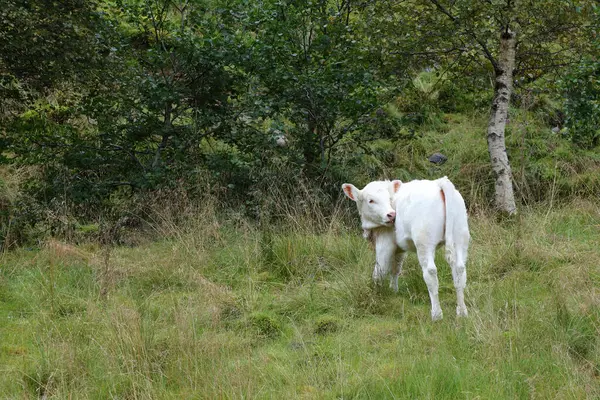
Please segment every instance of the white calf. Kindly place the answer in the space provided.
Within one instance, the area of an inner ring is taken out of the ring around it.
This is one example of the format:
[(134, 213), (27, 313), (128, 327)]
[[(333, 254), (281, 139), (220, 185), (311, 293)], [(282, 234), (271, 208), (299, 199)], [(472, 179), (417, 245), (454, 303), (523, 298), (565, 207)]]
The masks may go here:
[(370, 237), (375, 241), (376, 259), (373, 277), (376, 282), (380, 282), (384, 276), (391, 273), (390, 285), (396, 292), (398, 288), (398, 279), (407, 251), (416, 251), (429, 292), (432, 307), (431, 314), (433, 320), (441, 319), (443, 314), (439, 303), (437, 269), (434, 261), (435, 249), (444, 243), (446, 259), (451, 266), (454, 284), (457, 294), (457, 316), (467, 316), (467, 310), (464, 300), (464, 289), (466, 285), (466, 262), (470, 237), (469, 233), (466, 209), (463, 198), (446, 176), (435, 181), (419, 180), (406, 183), (396, 180), (371, 182), (361, 190), (350, 184), (342, 184), (342, 189), (349, 198), (357, 202), (358, 208), (365, 237)]

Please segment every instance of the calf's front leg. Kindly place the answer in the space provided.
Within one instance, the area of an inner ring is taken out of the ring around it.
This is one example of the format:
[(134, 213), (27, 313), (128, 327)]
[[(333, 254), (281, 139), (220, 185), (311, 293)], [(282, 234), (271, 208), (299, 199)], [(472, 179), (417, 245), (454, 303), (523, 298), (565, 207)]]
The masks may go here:
[(375, 243), (376, 261), (373, 272), (373, 279), (376, 284), (380, 285), (384, 277), (389, 274), (394, 266), (396, 257), (397, 247), (395, 240), (393, 229), (389, 228), (381, 229), (375, 234)]

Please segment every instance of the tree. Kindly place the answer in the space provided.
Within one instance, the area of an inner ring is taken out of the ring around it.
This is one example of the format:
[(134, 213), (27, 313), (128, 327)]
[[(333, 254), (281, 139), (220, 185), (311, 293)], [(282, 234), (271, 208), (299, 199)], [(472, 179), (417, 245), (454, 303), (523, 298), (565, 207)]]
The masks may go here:
[(478, 64), (484, 69), (490, 70), (494, 81), (492, 101), (487, 131), (488, 150), (495, 179), (495, 203), (498, 209), (509, 214), (516, 213), (510, 164), (505, 145), (505, 130), (514, 82), (525, 85), (548, 74), (555, 74), (578, 60), (587, 44), (586, 37), (590, 19), (591, 0), (569, 1), (470, 0), (464, 1), (442, 0), (416, 0), (401, 2), (384, 2), (376, 6), (377, 27), (391, 33), (384, 37), (392, 39), (381, 43), (391, 51), (414, 60), (436, 66), (445, 73), (461, 74), (469, 65)]
[[(90, 44), (80, 52), (95, 61), (73, 76), (63, 75), (61, 88), (48, 99), (31, 104), (29, 110), (20, 113), (7, 125), (5, 139), (14, 162), (43, 165), (49, 185), (44, 190), (45, 199), (64, 193), (79, 203), (98, 204), (108, 199), (111, 193), (127, 188), (134, 190), (155, 188), (174, 181), (171, 176), (194, 170), (189, 166), (201, 163), (198, 144), (205, 137), (217, 134), (225, 128), (235, 73), (227, 69), (231, 61), (229, 57), (235, 47), (230, 41), (229, 31), (220, 27), (218, 14), (205, 10), (203, 5), (186, 1), (142, 1), (133, 0), (105, 3), (102, 12), (91, 4), (81, 19), (84, 26), (89, 26), (99, 14), (103, 24), (79, 33), (79, 41)], [(14, 54), (5, 64), (19, 77), (30, 78), (32, 71), (19, 72), (28, 64), (30, 50)], [(41, 7), (33, 9), (32, 21), (45, 21)], [(55, 79), (39, 81), (41, 90), (48, 91)], [(53, 37), (60, 28), (52, 25), (47, 34)], [(36, 25), (34, 31), (41, 29)]]
[[(158, 1), (123, 1), (118, 12), (123, 34), (121, 46), (117, 51), (118, 65), (109, 72), (112, 76), (88, 97), (86, 110), (98, 121), (99, 131), (105, 132), (115, 142), (106, 144), (116, 150), (122, 150), (134, 163), (132, 167), (143, 174), (158, 175), (182, 158), (190, 156), (202, 139), (224, 129), (229, 111), (228, 100), (233, 96), (235, 73), (228, 70), (234, 46), (230, 33), (220, 22), (218, 13), (208, 10), (200, 3), (185, 1), (162, 0)], [(108, 83), (115, 82), (117, 86)]]
[(324, 171), (331, 160), (331, 152), (341, 139), (360, 125), (364, 128), (370, 117), (397, 92), (399, 78), (380, 67), (383, 62), (381, 55), (364, 34), (365, 23), (358, 8), (349, 1), (332, 2), (319, 0), (282, 2), (278, 1), (260, 1), (245, 13), (246, 28), (252, 37), (248, 44), (250, 51), (251, 64), (247, 68), (257, 79), (254, 92), (256, 103), (261, 105), (261, 112), (265, 115), (290, 121), (292, 126), (290, 132), (301, 149), (305, 173), (309, 175)]
[(600, 5), (593, 8), (596, 18), (590, 29), (592, 33), (588, 39), (593, 51), (584, 55), (580, 62), (567, 69), (567, 73), (560, 82), (560, 86), (565, 96), (565, 124), (568, 128), (567, 133), (573, 142), (582, 147), (591, 148), (600, 145), (600, 16)]
[(441, 0), (428, 0), (437, 12), (443, 14), (457, 31), (459, 41), (474, 43), (481, 54), (493, 68), (495, 80), (494, 91), (487, 132), (488, 149), (495, 178), (495, 205), (503, 212), (513, 214), (517, 212), (512, 183), (512, 174), (505, 144), (505, 130), (514, 81), (518, 77), (530, 82), (565, 66), (577, 61), (586, 42), (582, 40), (589, 25), (589, 9), (593, 2), (588, 1), (552, 1), (548, 0), (529, 2), (515, 0), (454, 2), (444, 5)]
[(58, 89), (67, 82), (83, 82), (97, 63), (106, 48), (103, 36), (106, 21), (96, 9), (94, 2), (85, 0), (69, 0), (57, 2), (51, 2), (40, 0), (27, 1), (23, 0), (8, 0), (3, 3), (0, 15), (0, 122), (7, 123), (39, 98), (50, 95), (53, 90)]

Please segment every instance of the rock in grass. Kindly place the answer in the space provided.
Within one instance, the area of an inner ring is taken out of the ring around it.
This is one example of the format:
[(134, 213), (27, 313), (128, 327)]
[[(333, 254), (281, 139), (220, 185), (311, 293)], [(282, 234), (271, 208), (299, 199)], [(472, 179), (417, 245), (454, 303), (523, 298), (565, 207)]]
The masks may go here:
[(441, 165), (447, 161), (447, 157), (444, 155), (440, 153), (434, 153), (427, 159), (431, 162), (437, 165)]

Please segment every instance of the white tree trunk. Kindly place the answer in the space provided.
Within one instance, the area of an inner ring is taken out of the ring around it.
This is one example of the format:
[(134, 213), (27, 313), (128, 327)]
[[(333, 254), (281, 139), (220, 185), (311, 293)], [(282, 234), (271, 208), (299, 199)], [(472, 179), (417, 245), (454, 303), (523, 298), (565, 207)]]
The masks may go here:
[(505, 139), (505, 129), (512, 88), (513, 72), (515, 64), (515, 35), (512, 31), (502, 32), (500, 40), (500, 49), (498, 62), (495, 69), (496, 76), (493, 101), (487, 131), (488, 148), (492, 166), (495, 176), (495, 204), (498, 209), (510, 215), (517, 212), (514, 196), (512, 181), (512, 174), (506, 150)]

